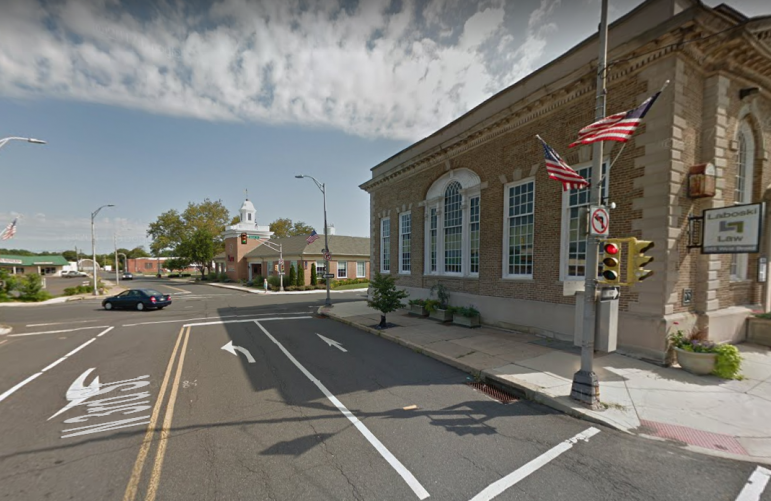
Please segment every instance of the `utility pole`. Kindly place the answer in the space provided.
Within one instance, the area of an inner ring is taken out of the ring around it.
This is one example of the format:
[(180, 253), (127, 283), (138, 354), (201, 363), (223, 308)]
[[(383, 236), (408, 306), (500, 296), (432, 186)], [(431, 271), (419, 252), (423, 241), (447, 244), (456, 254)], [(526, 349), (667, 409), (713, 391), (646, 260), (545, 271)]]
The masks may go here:
[(114, 235), (114, 252), (115, 266), (116, 286), (119, 286), (119, 265), (117, 249), (117, 238), (115, 234)]
[[(582, 335), (581, 368), (574, 375), (571, 391), (571, 397), (594, 408), (599, 406), (599, 382), (593, 370), (596, 301), (599, 239), (591, 235), (587, 228), (583, 329)], [(599, 120), (605, 117), (606, 105), (606, 72), (608, 24), (607, 26), (608, 0), (602, 0), (599, 34), (599, 49), (595, 119)], [(602, 141), (593, 142), (593, 159), (590, 186), (590, 206), (600, 206), (603, 179), (602, 168), (604, 150)]]

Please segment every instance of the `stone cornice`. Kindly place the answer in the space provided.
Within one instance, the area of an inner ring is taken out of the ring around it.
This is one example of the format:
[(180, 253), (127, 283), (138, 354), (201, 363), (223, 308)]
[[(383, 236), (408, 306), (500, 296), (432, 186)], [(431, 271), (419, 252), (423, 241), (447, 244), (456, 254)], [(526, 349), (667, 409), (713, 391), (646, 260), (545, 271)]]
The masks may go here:
[[(706, 15), (698, 17), (696, 23), (687, 23), (634, 50), (628, 50), (626, 54), (616, 54), (615, 61), (624, 56), (623, 62), (610, 67), (608, 74), (608, 84), (633, 75), (656, 61), (675, 53), (682, 53), (703, 64), (707, 61), (713, 65), (730, 64), (737, 66), (738, 58), (750, 66), (735, 69), (737, 73), (747, 73), (749, 79), (762, 82), (771, 88), (771, 79), (767, 76), (771, 67), (771, 52), (758, 40), (757, 35), (742, 29), (730, 36), (733, 43), (710, 44), (715, 40), (691, 43), (682, 43), (722, 31), (730, 27), (730, 23), (721, 18)], [(360, 188), (369, 192), (391, 179), (411, 177), (441, 162), (446, 162), (467, 151), (556, 111), (576, 100), (593, 93), (595, 86), (596, 63), (590, 63), (574, 73), (573, 79), (550, 91), (548, 87), (542, 88), (454, 139), (451, 143), (438, 146), (390, 171), (361, 184)], [(730, 52), (731, 48), (740, 53)], [(656, 46), (662, 47), (655, 51)]]

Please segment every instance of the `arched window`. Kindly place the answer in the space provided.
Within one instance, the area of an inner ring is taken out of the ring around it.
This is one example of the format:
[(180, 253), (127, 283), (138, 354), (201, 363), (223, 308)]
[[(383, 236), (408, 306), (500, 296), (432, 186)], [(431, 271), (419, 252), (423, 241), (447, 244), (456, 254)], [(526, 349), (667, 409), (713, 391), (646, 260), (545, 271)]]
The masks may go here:
[(478, 276), (480, 266), (479, 259), (480, 237), (480, 179), (473, 171), (466, 169), (457, 169), (446, 174), (436, 181), (429, 189), (425, 203), (425, 248), (424, 273), (428, 275)]
[[(754, 138), (750, 124), (745, 119), (740, 126), (739, 131), (737, 136), (738, 148), (736, 160), (736, 170), (734, 194), (734, 204), (747, 204), (752, 202), (755, 151)], [(730, 266), (730, 280), (735, 281), (747, 280), (748, 271), (748, 254), (733, 254)]]

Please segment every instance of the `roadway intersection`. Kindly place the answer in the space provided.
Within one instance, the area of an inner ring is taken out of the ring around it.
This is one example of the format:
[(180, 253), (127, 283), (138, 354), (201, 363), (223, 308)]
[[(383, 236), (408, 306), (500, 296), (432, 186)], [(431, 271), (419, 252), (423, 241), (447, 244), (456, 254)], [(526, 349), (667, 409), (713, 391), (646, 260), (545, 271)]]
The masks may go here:
[[(2, 321), (15, 327), (11, 334), (0, 337), (0, 499), (159, 500), (251, 499), (280, 500), (313, 499), (581, 500), (654, 499), (771, 501), (769, 489), (754, 494), (751, 478), (758, 465), (694, 454), (669, 443), (652, 442), (565, 416), (526, 400), (504, 405), (469, 387), (467, 374), (391, 342), (315, 315), (324, 295), (265, 295), (152, 279), (129, 285), (151, 287), (172, 295), (174, 303), (162, 311), (104, 311), (96, 299), (40, 307), (2, 308)], [(361, 300), (360, 291), (333, 295), (333, 301)]]

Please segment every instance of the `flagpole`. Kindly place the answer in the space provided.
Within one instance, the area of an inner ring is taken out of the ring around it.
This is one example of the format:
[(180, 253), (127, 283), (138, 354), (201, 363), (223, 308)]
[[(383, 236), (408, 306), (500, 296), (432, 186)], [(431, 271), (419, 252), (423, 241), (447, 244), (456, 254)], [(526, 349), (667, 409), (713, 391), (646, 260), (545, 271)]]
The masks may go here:
[[(585, 269), (584, 313), (582, 335), (581, 368), (574, 375), (571, 391), (571, 397), (593, 408), (599, 408), (599, 381), (593, 370), (593, 363), (595, 328), (595, 314), (597, 282), (599, 240), (587, 231)], [(596, 120), (604, 119), (606, 108), (606, 81), (608, 25), (607, 24), (608, 0), (602, 0), (601, 19), (599, 30), (599, 51), (596, 96)], [(596, 206), (600, 204), (602, 184), (603, 141), (595, 141), (593, 145), (593, 156), (592, 173), (590, 181), (590, 206)]]
[[(601, 181), (603, 184), (605, 177), (609, 176), (610, 171), (617, 161), (621, 155), (627, 143), (624, 141), (620, 150), (614, 159), (609, 166)], [(658, 93), (662, 93), (670, 83), (670, 80), (666, 80), (661, 89)]]

